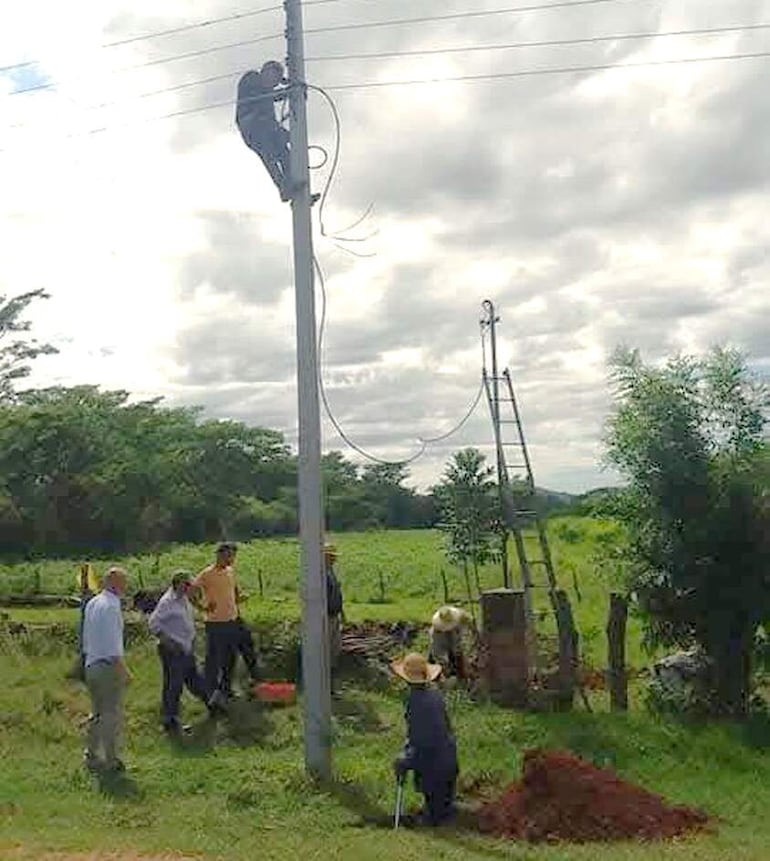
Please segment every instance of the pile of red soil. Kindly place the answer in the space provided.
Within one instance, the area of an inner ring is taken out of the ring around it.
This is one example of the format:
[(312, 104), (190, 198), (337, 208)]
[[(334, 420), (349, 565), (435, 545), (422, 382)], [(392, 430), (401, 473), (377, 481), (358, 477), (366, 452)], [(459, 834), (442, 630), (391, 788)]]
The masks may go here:
[(536, 749), (525, 752), (522, 780), (507, 787), (498, 799), (484, 805), (479, 812), (479, 826), (485, 832), (534, 842), (566, 840), (574, 842), (607, 841), (627, 839), (653, 840), (673, 837), (705, 827), (709, 819), (705, 813), (688, 807), (667, 805), (659, 796), (621, 780), (612, 770), (597, 767), (567, 752)]

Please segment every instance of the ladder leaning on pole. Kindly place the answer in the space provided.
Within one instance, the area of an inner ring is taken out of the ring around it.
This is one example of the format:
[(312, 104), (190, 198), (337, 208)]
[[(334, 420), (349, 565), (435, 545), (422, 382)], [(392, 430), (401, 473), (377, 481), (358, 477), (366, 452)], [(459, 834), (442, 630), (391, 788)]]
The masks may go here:
[(552, 611), (557, 612), (557, 583), (546, 528), (538, 509), (533, 471), (509, 369), (505, 368), (498, 379), (484, 372), (484, 383), (492, 419), (497, 425), (495, 436), (502, 486), (503, 522), (513, 536), (520, 567), (527, 611), (530, 622), (534, 621), (535, 605), (533, 590), (546, 589)]

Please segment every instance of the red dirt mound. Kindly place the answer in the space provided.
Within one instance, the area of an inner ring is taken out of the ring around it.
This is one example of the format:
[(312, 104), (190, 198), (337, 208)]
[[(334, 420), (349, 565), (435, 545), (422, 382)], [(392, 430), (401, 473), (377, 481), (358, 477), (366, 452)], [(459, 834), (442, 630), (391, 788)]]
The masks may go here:
[(710, 818), (704, 813), (688, 807), (667, 805), (659, 796), (621, 780), (612, 770), (597, 767), (568, 752), (533, 749), (525, 752), (522, 780), (507, 787), (498, 799), (484, 805), (479, 811), (479, 824), (482, 831), (535, 842), (564, 840), (575, 842), (608, 841), (627, 839), (651, 840), (674, 837), (689, 831), (704, 829)]

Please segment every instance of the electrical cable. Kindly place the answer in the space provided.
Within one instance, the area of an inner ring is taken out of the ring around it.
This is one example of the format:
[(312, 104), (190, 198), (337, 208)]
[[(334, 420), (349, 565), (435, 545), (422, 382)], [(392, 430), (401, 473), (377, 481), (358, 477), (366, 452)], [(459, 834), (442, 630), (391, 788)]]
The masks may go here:
[(327, 151), (324, 147), (319, 145), (312, 144), (308, 146), (308, 150), (319, 150), (323, 156), (323, 160), (319, 164), (315, 165), (310, 165), (309, 168), (311, 170), (315, 170), (323, 168), (328, 161), (329, 155)]
[[(319, 93), (327, 102), (331, 109), (335, 128), (335, 142), (334, 153), (328, 177), (324, 186), (319, 203), (318, 215), (320, 231), (322, 236), (343, 242), (348, 241), (367, 241), (364, 239), (348, 238), (342, 235), (345, 231), (329, 234), (326, 229), (324, 218), (325, 208), (331, 186), (335, 177), (339, 161), (341, 146), (341, 122), (338, 110), (333, 99), (323, 88), (313, 85), (307, 84), (307, 89)], [(367, 208), (365, 212), (354, 224), (355, 227), (364, 221), (373, 208), (373, 201)]]
[[(145, 34), (103, 43), (98, 48), (108, 49), (212, 26), (245, 19), (276, 11), (280, 11), (285, 7), (281, 4), (215, 18), (164, 30), (152, 31)], [(517, 7), (507, 10), (495, 10), (481, 13), (477, 12), (455, 13), (462, 17), (475, 16), (481, 14), (501, 14), (505, 12), (534, 11), (540, 9), (557, 8), (609, 2), (619, 2), (619, 0), (571, 0), (573, 1), (529, 7)], [(11, 64), (0, 66), (0, 74), (42, 64), (41, 60), (33, 59)], [(303, 5), (307, 7), (332, 3), (341, 0), (305, 0)], [(353, 26), (386, 26), (388, 22), (377, 22), (370, 25), (340, 25), (347, 30)], [(447, 16), (428, 16), (420, 20), (442, 20)], [(327, 32), (326, 29), (305, 30), (305, 32)], [(393, 23), (411, 23), (411, 20), (401, 20)], [(252, 44), (251, 40), (241, 44)]]
[(313, 263), (318, 276), (321, 293), (321, 315), (318, 338), (318, 353), (319, 357), (318, 370), (318, 376), (319, 390), (324, 408), (328, 417), (338, 434), (347, 445), (366, 459), (377, 464), (388, 466), (407, 466), (419, 459), (426, 452), (427, 444), (423, 442), (417, 452), (408, 458), (397, 461), (383, 459), (374, 455), (353, 441), (347, 434), (338, 421), (332, 410), (327, 396), (322, 369), (323, 342), (326, 324), (327, 304), (327, 295), (324, 274), (317, 258), (313, 254)]
[(764, 58), (770, 57), (770, 51), (761, 51), (703, 57), (677, 58), (666, 60), (632, 62), (616, 64), (602, 64), (531, 69), (505, 73), (494, 73), (425, 79), (414, 79), (399, 81), (373, 81), (354, 84), (330, 85), (324, 88), (329, 91), (360, 90), (396, 86), (433, 84), (510, 79), (544, 75), (577, 73), (599, 71), (619, 70), (722, 61), (729, 61)]
[[(211, 47), (146, 61), (112, 70), (111, 74), (116, 74), (198, 57), (248, 45), (267, 42), (282, 38), (284, 33), (275, 33), (225, 45)], [(10, 92), (7, 96), (15, 96), (55, 89), (64, 82), (55, 80), (16, 89)], [(201, 83), (233, 76), (239, 73), (231, 73), (226, 75), (216, 76), (210, 79), (205, 79)], [(84, 75), (71, 80), (78, 80), (88, 77)], [(157, 91), (149, 94), (156, 95)], [(173, 87), (168, 90), (178, 89)]]
[(304, 35), (311, 35), (332, 32), (378, 28), (401, 25), (407, 25), (437, 21), (456, 20), (505, 14), (510, 14), (577, 7), (593, 6), (603, 4), (619, 2), (632, 2), (637, 4), (641, 2), (657, 2), (657, 0), (561, 0), (561, 2), (511, 7), (500, 9), (470, 11), (403, 19), (394, 19), (371, 22), (358, 22), (350, 24), (335, 25), (313, 28), (305, 28)]
[[(532, 69), (506, 73), (497, 73), (429, 79), (417, 79), (398, 81), (378, 81), (355, 84), (331, 85), (324, 87), (326, 91), (362, 90), (393, 86), (402, 86), (511, 79), (544, 75), (581, 73), (596, 71), (621, 71), (629, 69), (715, 62), (770, 58), (770, 51), (760, 51), (733, 54), (614, 64), (603, 64)], [(124, 128), (184, 116), (235, 105), (237, 100), (229, 99), (224, 101), (212, 103), (128, 122), (108, 125), (63, 135), (47, 136), (44, 143), (47, 147), (58, 141), (89, 136), (117, 128)], [(0, 149), (0, 152), (7, 152), (7, 149)]]
[(521, 49), (539, 47), (559, 47), (598, 43), (659, 38), (704, 35), (721, 35), (738, 32), (760, 31), (770, 29), (770, 23), (756, 23), (758, 24), (734, 25), (719, 27), (684, 29), (672, 31), (611, 34), (579, 38), (544, 40), (501, 44), (458, 46), (454, 47), (391, 51), (371, 53), (332, 55), (325, 55), (305, 58), (306, 63), (349, 60), (381, 59), (416, 56), (440, 55), (458, 53)]
[(484, 389), (484, 382), (482, 378), (476, 395), (465, 415), (453, 428), (445, 433), (435, 437), (430, 438), (420, 437), (419, 440), (429, 445), (444, 441), (461, 430), (474, 413), (477, 407)]
[[(319, 364), (318, 369), (319, 389), (326, 414), (337, 432), (346, 444), (365, 458), (375, 463), (391, 466), (407, 466), (419, 459), (426, 451), (428, 446), (445, 440), (461, 430), (471, 417), (477, 407), (484, 389), (483, 377), (479, 388), (469, 408), (459, 422), (450, 430), (436, 437), (427, 438), (419, 437), (420, 449), (411, 457), (398, 461), (392, 461), (377, 457), (350, 439), (338, 421), (331, 408), (325, 388), (322, 370), (323, 342), (325, 333), (327, 312), (327, 295), (324, 274), (317, 258), (314, 254), (313, 262), (319, 281), (321, 293), (321, 315), (318, 338), (318, 346)], [(482, 344), (485, 339), (482, 333)]]
[[(330, 55), (306, 58), (307, 63), (394, 58), (416, 56), (424, 56), (548, 47), (563, 47), (619, 41), (628, 41), (670, 37), (722, 35), (740, 32), (754, 32), (770, 29), (770, 22), (719, 27), (683, 29), (673, 31), (611, 34), (581, 38), (550, 40), (484, 45), (475, 45), (355, 54)], [(107, 108), (130, 100), (147, 98), (237, 77), (242, 72), (236, 71), (194, 80), (130, 96), (126, 99), (114, 100), (86, 107), (87, 110)], [(265, 36), (141, 63), (112, 70), (114, 74), (152, 66), (277, 39), (281, 34)], [(60, 85), (62, 81), (50, 81), (45, 83), (15, 90), (5, 95), (20, 95), (53, 89)], [(18, 123), (10, 128), (19, 127)], [(339, 0), (327, 0), (334, 3)]]

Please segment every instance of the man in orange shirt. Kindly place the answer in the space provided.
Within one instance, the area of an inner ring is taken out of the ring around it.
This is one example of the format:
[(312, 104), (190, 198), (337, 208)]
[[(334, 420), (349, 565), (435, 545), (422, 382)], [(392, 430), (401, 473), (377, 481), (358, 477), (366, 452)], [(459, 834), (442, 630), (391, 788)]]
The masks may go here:
[(215, 562), (199, 573), (191, 583), (191, 593), (205, 614), (206, 648), (204, 674), (206, 687), (209, 693), (209, 706), (224, 706), (227, 700), (228, 668), (235, 651), (239, 635), (238, 610), (237, 606), (238, 592), (233, 566), (237, 549), (233, 543), (222, 543), (217, 548)]

